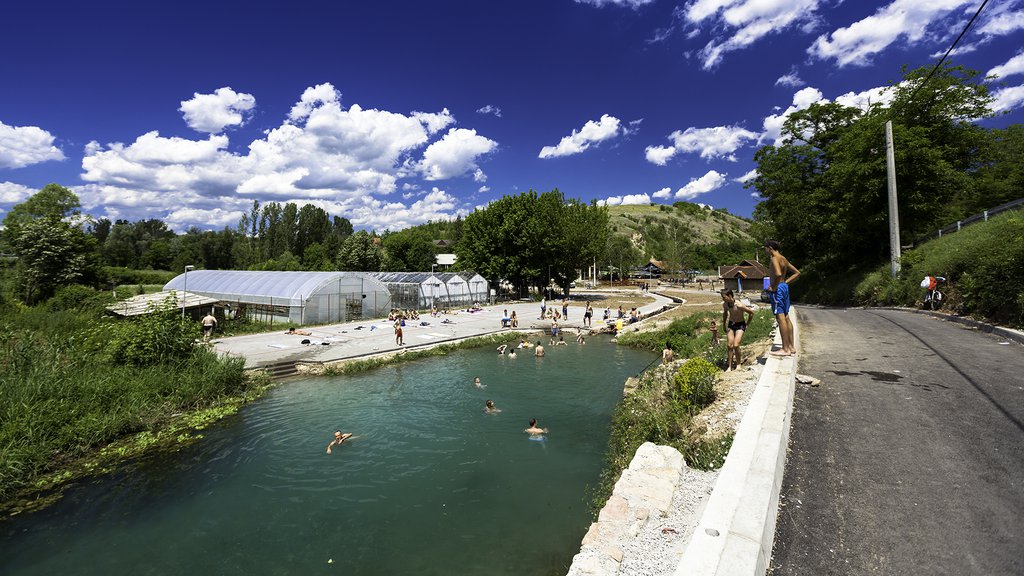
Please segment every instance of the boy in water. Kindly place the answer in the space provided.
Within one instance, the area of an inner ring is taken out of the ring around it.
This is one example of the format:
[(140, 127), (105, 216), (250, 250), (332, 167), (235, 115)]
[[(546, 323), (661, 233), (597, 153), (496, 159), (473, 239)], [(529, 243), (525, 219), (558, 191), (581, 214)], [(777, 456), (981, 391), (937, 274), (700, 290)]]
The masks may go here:
[(547, 433), (549, 429), (543, 428), (539, 428), (537, 425), (537, 420), (534, 418), (530, 420), (528, 428), (523, 431), (532, 436), (535, 436)]
[(326, 449), (326, 454), (332, 454), (332, 446), (339, 446), (344, 443), (344, 441), (352, 437), (354, 435), (351, 433), (343, 433), (337, 430), (334, 434), (334, 438), (328, 445)]
[(723, 325), (727, 326), (727, 371), (738, 370), (741, 364), (740, 353), (743, 334), (747, 326), (752, 320), (754, 316), (754, 310), (735, 300), (734, 292), (730, 289), (726, 289), (721, 295), (723, 300)]
[(767, 240), (764, 244), (765, 250), (770, 259), (769, 271), (771, 284), (770, 291), (773, 295), (772, 307), (778, 323), (782, 341), (782, 349), (770, 353), (775, 356), (791, 356), (796, 354), (793, 325), (788, 315), (790, 307), (789, 284), (796, 280), (800, 275), (800, 271), (780, 252), (780, 242), (773, 240)]

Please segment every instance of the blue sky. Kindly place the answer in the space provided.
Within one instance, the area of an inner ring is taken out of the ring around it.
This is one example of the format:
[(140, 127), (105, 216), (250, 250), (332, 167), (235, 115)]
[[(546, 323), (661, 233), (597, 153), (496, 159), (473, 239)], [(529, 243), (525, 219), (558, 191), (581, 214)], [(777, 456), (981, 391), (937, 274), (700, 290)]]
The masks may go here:
[[(980, 5), (982, 0), (624, 0), (408, 1), (272, 3), (271, 2), (15, 2), (5, 8), (5, 31), (0, 37), (0, 214), (51, 181), (75, 190), (89, 215), (128, 219), (161, 218), (175, 229), (233, 227), (253, 200), (316, 204), (364, 229), (395, 230), (468, 212), (506, 194), (558, 188), (568, 197), (611, 204), (701, 202), (749, 217), (758, 199), (741, 183), (754, 171), (753, 155), (759, 146), (774, 142), (786, 114), (821, 99), (857, 105), (884, 100), (882, 88), (899, 78), (901, 65), (924, 66), (936, 63)], [(1000, 76), (992, 85), (1001, 115), (983, 123), (994, 128), (1024, 121), (1024, 0), (990, 1), (954, 54), (952, 62)]]

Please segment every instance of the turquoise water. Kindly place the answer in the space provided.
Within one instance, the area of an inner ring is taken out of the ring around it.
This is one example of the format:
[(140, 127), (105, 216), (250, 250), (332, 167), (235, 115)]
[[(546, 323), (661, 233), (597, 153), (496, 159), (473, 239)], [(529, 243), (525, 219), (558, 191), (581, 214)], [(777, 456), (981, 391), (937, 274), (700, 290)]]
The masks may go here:
[[(587, 489), (598, 482), (611, 414), (627, 376), (635, 375), (654, 359), (650, 354), (622, 348), (596, 337), (583, 346), (547, 347), (547, 357), (500, 357), (490, 349), (471, 350), (387, 367), (354, 376), (293, 380), (205, 433), (204, 440), (180, 452), (146, 460), (116, 474), (73, 488), (59, 504), (41, 512), (0, 524), (0, 572), (7, 574), (158, 574), (162, 575), (251, 574), (441, 575), (564, 574), (589, 524)], [(531, 417), (550, 430), (546, 442), (530, 441), (524, 431)], [(359, 436), (326, 455), (325, 448), (336, 428)], [(482, 408), (489, 397), (503, 412), (487, 415)], [(484, 389), (474, 388), (473, 377), (480, 376)]]

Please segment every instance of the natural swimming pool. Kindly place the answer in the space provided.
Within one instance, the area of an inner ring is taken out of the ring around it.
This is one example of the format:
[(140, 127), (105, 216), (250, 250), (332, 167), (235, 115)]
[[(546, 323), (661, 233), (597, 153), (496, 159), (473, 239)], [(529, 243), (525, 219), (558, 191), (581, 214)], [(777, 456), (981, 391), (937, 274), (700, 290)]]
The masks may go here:
[[(175, 454), (148, 459), (121, 472), (71, 489), (62, 501), (49, 509), (0, 524), (0, 559), (5, 574), (402, 574), (564, 574), (590, 521), (587, 488), (598, 483), (612, 409), (621, 398), (623, 381), (655, 360), (651, 354), (619, 347), (602, 337), (589, 339), (586, 345), (551, 346), (542, 360), (521, 352), (516, 359), (498, 356), (490, 347), (393, 365), (353, 376), (299, 379), (278, 387), (265, 398), (205, 432), (204, 440)], [(532, 417), (551, 430), (545, 442), (529, 441), (523, 431)], [(326, 455), (325, 448), (336, 428), (360, 436)], [(484, 400), (493, 399), (502, 413), (485, 414)], [(476, 375), (487, 388), (473, 387)]]

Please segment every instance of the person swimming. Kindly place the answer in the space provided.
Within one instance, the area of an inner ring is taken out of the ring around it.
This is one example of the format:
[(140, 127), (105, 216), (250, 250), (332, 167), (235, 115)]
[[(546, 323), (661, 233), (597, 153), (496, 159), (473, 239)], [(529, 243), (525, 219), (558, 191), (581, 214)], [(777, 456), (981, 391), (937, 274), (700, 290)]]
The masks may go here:
[(497, 413), (502, 411), (497, 408), (492, 400), (488, 399), (485, 403), (485, 412), (490, 413)]
[(480, 377), (475, 377), (474, 379), (474, 383), (475, 387), (480, 388), (482, 388), (481, 389), (485, 387), (481, 382)]
[(504, 355), (507, 348), (507, 344), (503, 344), (496, 348), (499, 355)]
[(334, 434), (334, 438), (328, 445), (326, 449), (327, 454), (332, 454), (332, 447), (341, 445), (347, 440), (354, 435), (351, 433), (344, 433), (344, 434), (340, 431), (336, 431)]
[(534, 418), (530, 420), (528, 428), (523, 431), (530, 435), (534, 436), (548, 433), (548, 429), (544, 428), (537, 427), (537, 420)]

